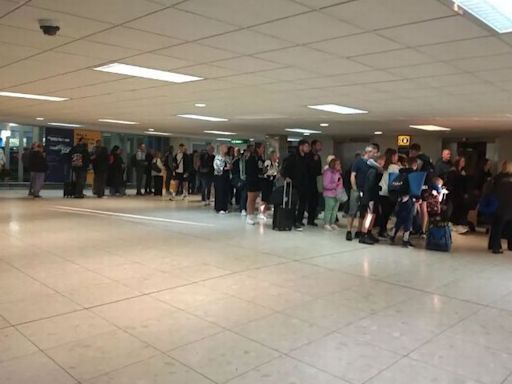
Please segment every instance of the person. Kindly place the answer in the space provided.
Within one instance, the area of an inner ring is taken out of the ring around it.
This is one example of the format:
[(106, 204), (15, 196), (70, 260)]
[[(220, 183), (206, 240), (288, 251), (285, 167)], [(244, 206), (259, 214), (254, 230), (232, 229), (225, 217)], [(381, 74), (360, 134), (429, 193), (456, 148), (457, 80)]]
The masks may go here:
[(498, 202), (498, 206), (493, 218), (490, 231), (488, 248), (495, 254), (499, 254), (503, 253), (501, 242), (501, 239), (505, 234), (508, 241), (508, 250), (512, 252), (512, 232), (511, 228), (512, 224), (512, 199), (509, 197), (512, 196), (512, 161), (506, 161), (502, 167), (499, 178), (496, 178), (496, 181), (494, 185), (494, 194)]
[(173, 147), (169, 146), (168, 150), (165, 154), (163, 161), (163, 165), (164, 165), (166, 171), (165, 174), (165, 189), (167, 194), (171, 194), (171, 181), (173, 174)]
[[(226, 160), (230, 165), (230, 169), (232, 169), (233, 165), (233, 163), (237, 157), (236, 155), (236, 151), (234, 146), (228, 146), (228, 152), (227, 150)], [(235, 196), (235, 189), (231, 183), (228, 187), (229, 188), (228, 192), (228, 205), (231, 206), (233, 205), (233, 199)]]
[(343, 182), (341, 174), (341, 162), (333, 156), (329, 161), (327, 166), (322, 175), (323, 183), (323, 196), (325, 201), (324, 218), (324, 229), (330, 231), (339, 229), (335, 223), (340, 203), (338, 196), (343, 189)]
[(155, 151), (153, 158), (151, 162), (151, 175), (153, 179), (154, 192), (153, 192), (155, 196), (162, 196), (165, 168), (161, 160), (161, 155), (159, 151)]
[(209, 145), (207, 150), (201, 152), (200, 157), (200, 162), (198, 171), (200, 188), (201, 196), (201, 200), (205, 206), (210, 205), (211, 191), (211, 187), (213, 182), (214, 174), (214, 160), (215, 158), (213, 145)]
[(398, 200), (395, 212), (396, 220), (392, 236), (390, 238), (391, 245), (395, 243), (396, 237), (401, 229), (403, 230), (403, 237), (402, 244), (405, 248), (414, 247), (410, 240), (410, 236), (412, 228), (414, 212), (415, 212), (415, 202), (412, 196), (410, 196), (408, 180), (407, 176), (411, 173), (416, 171), (418, 166), (418, 160), (415, 158), (409, 158), (407, 167), (400, 169), (399, 173), (404, 179), (403, 189), (398, 192)]
[(142, 191), (142, 187), (147, 168), (146, 155), (146, 149), (145, 144), (141, 143), (135, 155), (135, 161), (136, 183), (136, 195), (141, 196), (143, 195)]
[(29, 187), (28, 196), (33, 196), (33, 193), (32, 178), (30, 174), (30, 166), (29, 168), (30, 156), (31, 152), (35, 150), (36, 142), (33, 142), (30, 147), (31, 148), (26, 148), (27, 149), (25, 152), (25, 148), (22, 157), (22, 161), (24, 170), (23, 169), (24, 174), (24, 176), (26, 172), (29, 176)]
[(30, 153), (28, 161), (28, 165), (31, 179), (32, 195), (35, 198), (41, 198), (40, 192), (44, 184), (46, 173), (48, 170), (48, 164), (45, 153), (43, 151), (43, 147), (41, 143), (37, 143), (34, 148)]
[[(352, 241), (354, 237), (355, 239), (361, 238), (361, 231), (363, 223), (363, 219), (366, 213), (361, 210), (361, 195), (364, 190), (368, 172), (372, 168), (367, 162), (374, 157), (376, 150), (374, 146), (368, 145), (365, 149), (364, 154), (355, 159), (352, 165), (350, 179), (351, 190), (350, 197), (350, 202), (348, 226), (346, 237), (346, 241)], [(360, 219), (358, 225), (358, 229), (354, 235), (352, 232), (355, 219), (359, 213)]]
[(147, 165), (146, 164), (145, 177), (145, 194), (153, 194), (152, 187), (153, 176), (152, 165), (154, 157), (153, 150), (149, 149), (146, 152), (145, 161)]
[(176, 194), (181, 192), (183, 198), (186, 199), (188, 196), (188, 186), (190, 174), (192, 167), (192, 162), (190, 157), (184, 144), (179, 144), (178, 151), (173, 159), (173, 165), (174, 173), (177, 183), (178, 183), (177, 190), (172, 192), (172, 200), (176, 195)]
[(308, 217), (307, 224), (314, 227), (318, 226), (315, 221), (318, 215), (317, 209), (319, 205), (319, 201), (322, 196), (319, 190), (318, 183), (322, 184), (322, 160), (320, 154), (322, 150), (322, 141), (314, 139), (311, 143), (311, 150), (309, 155), (310, 167), (311, 167), (310, 174), (311, 179), (310, 182), (310, 199), (308, 203)]
[(108, 169), (107, 184), (109, 187), (111, 196), (124, 196), (125, 194), (124, 182), (125, 164), (122, 155), (121, 148), (116, 145), (111, 149), (110, 158), (110, 163)]
[(199, 159), (199, 153), (197, 150), (193, 150), (192, 154), (190, 155), (191, 165), (191, 171), (189, 177), (189, 189), (188, 193), (191, 194), (196, 194), (198, 190), (199, 185), (198, 181)]
[(379, 184), (380, 188), (379, 195), (379, 210), (378, 225), (379, 229), (378, 236), (379, 238), (388, 239), (388, 224), (395, 207), (395, 203), (390, 199), (388, 187), (389, 185), (389, 175), (395, 173), (399, 173), (400, 167), (398, 164), (398, 153), (396, 149), (389, 148), (384, 152), (385, 160), (383, 167), (384, 172), (381, 180)]
[[(372, 230), (375, 222), (376, 216), (377, 205), (379, 197), (379, 184), (382, 177), (382, 173), (381, 171), (385, 161), (385, 155), (380, 155), (376, 162), (371, 156), (368, 161), (369, 169), (366, 175), (366, 178), (363, 189), (361, 193), (360, 203), (361, 217), (364, 217), (361, 229), (361, 236), (358, 243), (372, 245), (379, 242), (379, 239), (373, 235)], [(374, 148), (374, 154), (378, 153), (379, 149), (372, 144), (371, 146)]]
[(441, 156), (441, 158), (436, 162), (434, 171), (435, 175), (441, 178), (445, 181), (446, 181), (446, 176), (452, 169), (453, 164), (452, 163), (451, 159), (452, 155), (450, 150), (448, 149), (443, 149)]
[(263, 204), (261, 211), (261, 215), (265, 216), (266, 212), (268, 212), (272, 203), (272, 194), (274, 187), (274, 183), (276, 179), (279, 172), (279, 160), (277, 152), (273, 150), (269, 153), (269, 157), (264, 163), (264, 177), (262, 181), (262, 195), (261, 199)]
[(246, 223), (253, 226), (256, 222), (255, 214), (256, 210), (256, 202), (262, 188), (264, 173), (264, 164), (263, 155), (265, 150), (263, 143), (256, 143), (254, 147), (254, 151), (248, 158), (246, 162), (246, 171), (247, 195), (247, 216)]
[(76, 183), (75, 195), (73, 196), (76, 198), (85, 198), (84, 189), (86, 182), (87, 175), (87, 171), (89, 167), (90, 161), (89, 151), (88, 150), (87, 145), (83, 137), (80, 137), (77, 142), (77, 143), (70, 151), (72, 172)]
[(104, 197), (105, 193), (105, 189), (109, 164), (109, 158), (108, 149), (102, 145), (101, 140), (97, 140), (91, 157), (91, 161), (94, 173), (93, 189), (93, 193), (99, 198)]
[(483, 189), (485, 184), (490, 181), (493, 177), (492, 170), (492, 162), (489, 158), (485, 158), (480, 165), (474, 180), (473, 190), (479, 195), (477, 196), (482, 196)]
[(297, 150), (296, 153), (290, 155), (285, 161), (283, 165), (282, 174), (284, 178), (292, 181), (292, 187), (298, 192), (298, 205), (295, 216), (295, 230), (302, 231), (304, 226), (304, 216), (307, 205), (311, 198), (311, 168), (308, 156), (310, 149), (310, 145), (308, 141), (303, 139), (298, 142)]
[(454, 225), (454, 230), (461, 234), (467, 233), (469, 231), (467, 217), (469, 211), (468, 200), (468, 185), (467, 176), (465, 170), (465, 157), (457, 157), (451, 170), (445, 175), (445, 185), (450, 192), (447, 197), (451, 212), (450, 220)]
[(222, 144), (219, 149), (219, 153), (215, 156), (214, 163), (214, 174), (215, 196), (215, 203), (214, 207), (216, 212), (223, 215), (228, 213), (228, 205), (230, 182), (230, 177), (231, 163), (228, 162), (227, 155), (228, 148), (226, 144)]
[(235, 159), (232, 164), (231, 177), (231, 186), (236, 189), (236, 198), (239, 208), (241, 216), (247, 216), (247, 180), (246, 169), (247, 161), (248, 157), (252, 155), (252, 151), (248, 148), (246, 151)]

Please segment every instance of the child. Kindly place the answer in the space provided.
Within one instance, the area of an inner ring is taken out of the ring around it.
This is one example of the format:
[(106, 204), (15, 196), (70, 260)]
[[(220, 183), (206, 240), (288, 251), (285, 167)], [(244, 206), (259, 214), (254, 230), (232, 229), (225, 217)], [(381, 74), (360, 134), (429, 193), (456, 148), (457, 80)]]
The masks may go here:
[(446, 210), (446, 205), (443, 203), (448, 192), (443, 185), (444, 183), (442, 179), (438, 177), (434, 177), (432, 180), (432, 187), (429, 192), (427, 196), (427, 210), (430, 221), (438, 221), (440, 220), (445, 221), (447, 219), (446, 216), (443, 220), (443, 214)]
[(339, 229), (335, 224), (337, 214), (340, 203), (338, 196), (339, 192), (343, 190), (343, 183), (341, 175), (341, 162), (335, 158), (331, 158), (326, 169), (323, 171), (323, 195), (325, 200), (324, 219), (325, 224), (323, 229), (330, 231)]

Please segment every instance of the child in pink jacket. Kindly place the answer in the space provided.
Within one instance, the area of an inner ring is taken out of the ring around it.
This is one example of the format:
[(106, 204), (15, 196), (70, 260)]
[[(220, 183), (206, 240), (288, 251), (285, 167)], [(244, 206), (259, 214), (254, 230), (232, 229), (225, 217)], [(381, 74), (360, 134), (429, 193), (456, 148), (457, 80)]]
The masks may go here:
[(323, 173), (323, 194), (325, 202), (324, 217), (324, 221), (325, 223), (324, 228), (329, 231), (336, 230), (337, 228), (335, 222), (340, 202), (337, 195), (344, 189), (341, 173), (341, 161), (333, 157), (329, 162), (327, 167)]

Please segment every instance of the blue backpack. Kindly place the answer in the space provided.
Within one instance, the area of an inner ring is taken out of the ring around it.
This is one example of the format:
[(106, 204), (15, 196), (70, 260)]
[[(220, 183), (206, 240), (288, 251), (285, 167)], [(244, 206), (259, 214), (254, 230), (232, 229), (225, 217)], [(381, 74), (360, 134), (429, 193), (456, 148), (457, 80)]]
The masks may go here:
[(452, 245), (452, 238), (450, 226), (448, 224), (432, 225), (428, 231), (426, 243), (426, 248), (430, 250), (444, 252), (450, 252)]

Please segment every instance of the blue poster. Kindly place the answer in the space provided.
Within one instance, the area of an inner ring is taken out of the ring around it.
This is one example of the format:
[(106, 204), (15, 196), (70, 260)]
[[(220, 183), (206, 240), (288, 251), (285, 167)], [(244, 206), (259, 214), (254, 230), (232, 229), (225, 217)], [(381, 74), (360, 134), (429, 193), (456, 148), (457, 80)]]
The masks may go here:
[(74, 131), (69, 129), (51, 128), (45, 128), (45, 149), (49, 167), (47, 177), (47, 182), (64, 182), (69, 176), (69, 160), (68, 155), (73, 145), (74, 135)]

